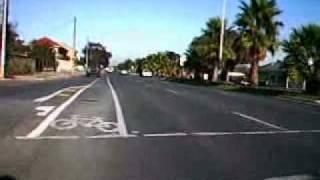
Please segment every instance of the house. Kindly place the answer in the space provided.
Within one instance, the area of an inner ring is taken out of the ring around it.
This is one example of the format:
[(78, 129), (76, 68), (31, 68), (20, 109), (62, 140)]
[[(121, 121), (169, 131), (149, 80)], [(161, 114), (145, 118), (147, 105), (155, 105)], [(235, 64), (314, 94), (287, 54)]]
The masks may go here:
[(65, 43), (55, 41), (47, 37), (44, 37), (37, 40), (36, 41), (37, 44), (39, 45), (46, 46), (51, 48), (55, 54), (55, 58), (57, 63), (57, 72), (72, 72), (74, 69), (75, 65), (75, 61), (78, 59), (77, 54), (78, 52), (74, 49)]
[(274, 62), (261, 66), (259, 69), (259, 77), (260, 75), (259, 81), (264, 83), (266, 86), (277, 87), (285, 87), (286, 85), (286, 73), (284, 69), (282, 67), (282, 62), (280, 61), (276, 61), (278, 62)]

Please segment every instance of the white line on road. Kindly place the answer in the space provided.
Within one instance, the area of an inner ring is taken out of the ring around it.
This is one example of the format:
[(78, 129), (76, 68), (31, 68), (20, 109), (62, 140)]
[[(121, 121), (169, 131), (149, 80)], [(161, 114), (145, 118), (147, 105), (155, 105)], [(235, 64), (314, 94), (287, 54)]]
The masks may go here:
[(40, 136), (47, 128), (50, 124), (52, 122), (60, 115), (62, 111), (66, 109), (73, 101), (75, 101), (78, 96), (79, 96), (86, 90), (93, 86), (98, 80), (98, 78), (91, 83), (85, 86), (80, 90), (77, 92), (70, 98), (53, 111), (50, 115), (45, 118), (40, 124), (40, 125), (27, 135), (27, 138), (35, 138)]
[(147, 137), (167, 137), (182, 136), (186, 136), (189, 134), (185, 133), (165, 133), (163, 134), (145, 134), (142, 136)]
[(37, 107), (34, 109), (41, 112), (36, 113), (38, 114), (36, 115), (42, 117), (47, 116), (48, 113), (52, 111), (55, 107), (56, 106), (40, 106), (38, 107)]
[(107, 77), (107, 83), (111, 91), (112, 96), (115, 106), (116, 113), (116, 117), (118, 122), (118, 127), (120, 135), (127, 137), (128, 136), (128, 132), (126, 126), (122, 109), (118, 96), (111, 82), (109, 77)]
[(166, 91), (176, 95), (180, 95), (179, 94), (177, 91), (169, 89), (166, 89)]
[(16, 139), (21, 140), (53, 140), (76, 139), (74, 140), (81, 139), (111, 139), (120, 138), (118, 139), (125, 138), (137, 138), (144, 137), (148, 138), (157, 137), (207, 137), (231, 136), (241, 136), (245, 135), (246, 136), (267, 135), (288, 135), (293, 134), (291, 135), (300, 134), (320, 134), (320, 130), (291, 130), (289, 131), (268, 131), (236, 132), (204, 132), (184, 133), (180, 133), (148, 134), (141, 134), (141, 136), (133, 135), (135, 134), (130, 134), (126, 137), (122, 135), (108, 135), (86, 136), (82, 136), (84, 137), (76, 136), (44, 136), (32, 138), (30, 138), (23, 136), (19, 136), (15, 137)]
[(320, 130), (290, 130), (284, 131), (280, 130), (282, 131), (264, 131), (240, 132), (203, 132), (191, 133), (192, 136), (208, 136), (206, 137), (215, 136), (228, 136), (245, 135), (273, 135), (290, 134), (319, 134), (320, 132)]
[(106, 139), (121, 138), (133, 138), (138, 136), (134, 135), (129, 135), (125, 136), (121, 135), (99, 135), (95, 136), (88, 136), (84, 138), (89, 139)]
[(237, 115), (243, 118), (259, 123), (269, 127), (284, 131), (287, 131), (288, 129), (272, 124), (258, 119), (254, 117), (250, 116), (237, 112), (232, 112), (232, 114)]
[(39, 103), (41, 103), (49, 100), (56, 96), (64, 91), (68, 89), (69, 88), (64, 88), (62, 89), (61, 89), (55, 92), (50, 94), (50, 95), (45, 96), (35, 99), (34, 102)]
[(44, 136), (32, 138), (29, 138), (25, 136), (16, 136), (15, 138), (19, 140), (47, 140), (45, 139), (52, 140), (56, 140), (71, 139), (80, 139), (80, 137), (78, 136)]
[(35, 103), (41, 103), (49, 100), (60, 94), (65, 91), (72, 92), (74, 92), (78, 90), (78, 88), (83, 88), (83, 86), (73, 86), (65, 88), (64, 88), (50, 94), (46, 96), (45, 96), (35, 99), (34, 100)]

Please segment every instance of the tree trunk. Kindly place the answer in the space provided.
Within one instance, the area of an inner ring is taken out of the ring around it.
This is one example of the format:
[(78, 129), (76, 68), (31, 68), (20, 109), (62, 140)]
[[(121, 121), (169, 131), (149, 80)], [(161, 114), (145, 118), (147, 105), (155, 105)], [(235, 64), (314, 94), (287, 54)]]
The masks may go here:
[(258, 86), (259, 81), (258, 70), (259, 66), (258, 68), (258, 62), (257, 60), (253, 60), (251, 64), (250, 73), (250, 80), (251, 86)]
[(218, 82), (218, 70), (219, 70), (217, 65), (215, 65), (213, 69), (212, 80), (212, 82)]

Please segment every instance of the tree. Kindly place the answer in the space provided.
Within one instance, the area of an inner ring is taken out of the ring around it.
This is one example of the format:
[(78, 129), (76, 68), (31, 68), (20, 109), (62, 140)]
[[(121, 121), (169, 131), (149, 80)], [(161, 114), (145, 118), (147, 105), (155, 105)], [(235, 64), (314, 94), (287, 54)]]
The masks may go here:
[[(30, 50), (28, 46), (24, 44), (24, 41), (20, 39), (18, 34), (16, 31), (16, 25), (11, 24), (13, 23), (8, 23), (7, 26), (7, 36), (6, 43), (7, 41), (6, 48), (7, 48), (6, 59), (7, 61), (5, 65), (5, 69), (6, 69), (5, 74), (6, 76), (10, 75), (12, 70), (15, 71), (14, 69), (19, 69), (18, 66), (22, 65), (18, 63), (15, 63), (14, 67), (10, 67), (8, 66), (12, 65), (10, 61), (16, 56), (22, 55), (26, 55), (28, 54)], [(32, 71), (31, 67), (28, 71)]]
[[(172, 51), (164, 51), (166, 52), (161, 52), (150, 54), (143, 58), (136, 59), (134, 63), (134, 64), (136, 68), (137, 72), (141, 74), (144, 71), (149, 71), (153, 72), (153, 74), (160, 76), (175, 76), (177, 75), (179, 71), (180, 59), (180, 55)], [(124, 64), (120, 64), (121, 66)]]
[[(283, 42), (283, 50), (287, 55), (284, 61), (284, 66), (287, 70), (288, 74), (293, 74), (295, 71), (295, 76), (299, 76), (307, 80), (307, 92), (312, 93), (320, 93), (320, 25), (314, 24), (309, 24), (299, 28), (295, 28), (290, 35), (289, 39)], [(309, 59), (313, 59), (313, 63), (311, 67), (308, 63)]]
[(206, 23), (206, 27), (202, 30), (202, 35), (196, 38), (192, 44), (200, 57), (202, 57), (202, 58), (208, 66), (208, 68), (212, 73), (212, 81), (217, 81), (218, 76), (219, 58), (220, 37), (221, 27), (221, 22), (220, 18), (216, 17), (217, 18), (212, 18)]
[(201, 62), (201, 58), (196, 51), (192, 45), (194, 43), (191, 43), (185, 54), (186, 56), (186, 60), (184, 64), (184, 67), (190, 71), (193, 71), (196, 79), (200, 79), (201, 66), (202, 66)]
[(226, 76), (231, 69), (232, 71), (236, 63), (236, 54), (234, 50), (234, 46), (235, 40), (239, 37), (239, 33), (236, 32), (233, 27), (228, 27), (227, 22), (225, 24), (225, 37), (223, 52), (223, 59), (221, 63), (219, 57), (220, 47), (221, 21), (220, 17), (215, 17), (208, 20), (206, 27), (202, 30), (202, 34), (198, 37), (194, 38), (192, 42), (189, 46), (187, 53), (187, 60), (186, 64), (190, 70), (191, 65), (196, 65), (197, 72), (200, 68), (201, 69), (209, 72), (210, 77), (212, 77), (212, 81), (218, 81), (218, 67), (221, 67), (223, 70), (222, 75), (222, 79), (226, 79)]
[(53, 70), (56, 71), (57, 64), (56, 63), (55, 55), (53, 51), (50, 47), (38, 44), (37, 41), (32, 41), (30, 45), (31, 47), (31, 51), (30, 56), (36, 60), (36, 71), (41, 72), (45, 69), (43, 68), (53, 67)]
[(259, 62), (265, 59), (267, 55), (267, 52), (271, 52), (273, 54), (279, 46), (279, 41), (278, 43), (277, 37), (279, 33), (279, 29), (283, 26), (282, 22), (278, 21), (278, 17), (282, 12), (277, 5), (276, 0), (250, 0), (250, 3), (247, 3), (243, 0), (240, 7), (241, 11), (238, 15), (236, 22), (236, 24), (239, 28), (243, 41), (247, 43), (246, 45), (249, 56), (248, 57), (251, 64), (250, 75), (250, 80), (252, 85), (254, 86), (258, 85), (259, 78), (258, 75)]
[[(122, 63), (119, 63), (117, 67), (119, 68), (117, 69), (124, 70), (134, 70), (136, 65), (135, 66), (135, 62), (132, 61), (134, 60), (128, 59), (126, 60)], [(131, 68), (133, 67), (134, 69)]]

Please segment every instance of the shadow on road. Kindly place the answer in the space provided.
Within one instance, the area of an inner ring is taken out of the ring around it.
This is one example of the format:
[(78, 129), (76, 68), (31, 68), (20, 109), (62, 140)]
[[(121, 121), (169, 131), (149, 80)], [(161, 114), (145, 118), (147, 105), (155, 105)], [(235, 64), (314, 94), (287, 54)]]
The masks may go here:
[(18, 180), (14, 177), (9, 175), (3, 175), (5, 176), (0, 176), (0, 180)]

